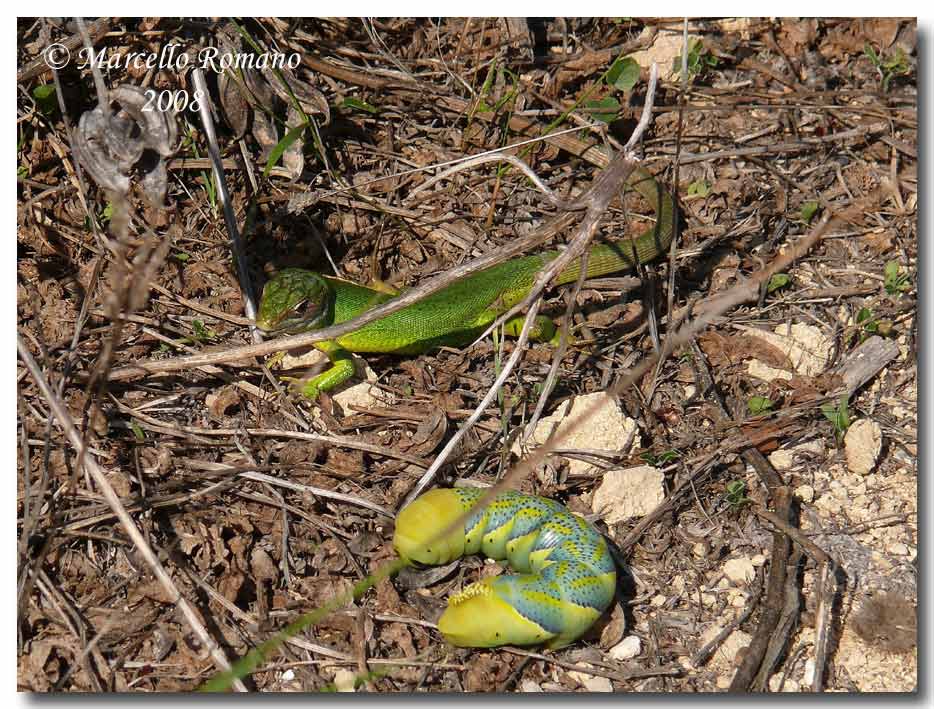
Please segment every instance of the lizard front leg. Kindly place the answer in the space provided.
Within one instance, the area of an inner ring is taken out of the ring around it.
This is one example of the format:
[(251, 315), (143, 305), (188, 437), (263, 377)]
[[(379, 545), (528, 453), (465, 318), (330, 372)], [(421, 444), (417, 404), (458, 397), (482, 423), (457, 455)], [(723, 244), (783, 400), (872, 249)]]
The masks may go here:
[(313, 344), (315, 348), (326, 354), (332, 366), (319, 374), (304, 382), (293, 378), (283, 378), (295, 383), (302, 395), (312, 401), (316, 400), (320, 392), (332, 390), (348, 380), (354, 373), (354, 365), (351, 353), (334, 341), (324, 341)]

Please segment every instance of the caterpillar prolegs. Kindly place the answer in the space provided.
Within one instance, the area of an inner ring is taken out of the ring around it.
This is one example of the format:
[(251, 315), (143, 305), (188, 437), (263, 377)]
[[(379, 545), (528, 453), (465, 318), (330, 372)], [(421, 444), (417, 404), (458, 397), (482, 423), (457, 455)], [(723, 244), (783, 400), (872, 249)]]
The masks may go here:
[(545, 644), (553, 649), (565, 646), (583, 634), (609, 606), (614, 597), (617, 571), (605, 539), (590, 525), (558, 503), (545, 498), (506, 490), (482, 508), (474, 511), (458, 529), (438, 541), (431, 541), (458, 517), (472, 509), (484, 492), (474, 488), (435, 489), (421, 496), (398, 514), (393, 543), (401, 557), (426, 565), (439, 565), (469, 554), (481, 553), (496, 560), (506, 559), (517, 574), (487, 578), (470, 585), (449, 598), (448, 605), (438, 623), (439, 631), (454, 645), (466, 647), (490, 647), (506, 644)]

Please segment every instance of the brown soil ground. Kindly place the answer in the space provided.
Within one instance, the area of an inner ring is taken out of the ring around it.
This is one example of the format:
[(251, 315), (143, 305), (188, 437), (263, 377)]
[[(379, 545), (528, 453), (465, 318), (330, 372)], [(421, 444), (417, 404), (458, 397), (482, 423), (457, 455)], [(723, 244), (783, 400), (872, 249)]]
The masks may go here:
[[(78, 43), (56, 77), (40, 61), (47, 45), (80, 37), (76, 25), (18, 20), (18, 333), (52, 387), (43, 393), (21, 357), (18, 363), (18, 649), (20, 690), (164, 692), (195, 689), (218, 672), (220, 657), (239, 659), (303, 613), (335, 600), (391, 558), (392, 513), (486, 392), (499, 370), (492, 341), (415, 357), (367, 355), (379, 395), (356, 405), (329, 395), (313, 407), (279, 384), (263, 357), (112, 382), (107, 374), (125, 365), (248, 344), (251, 336), (222, 207), (213, 181), (192, 67), (204, 46), (246, 53), (249, 41), (302, 60), (292, 71), (206, 74), (234, 217), (245, 236), (245, 268), (257, 290), (275, 270), (296, 265), (404, 288), (531, 233), (555, 212), (520, 171), (486, 163), (409, 196), (444, 163), (576, 126), (572, 145), (540, 140), (515, 151), (560, 197), (586, 190), (602, 168), (586, 147), (625, 143), (640, 118), (651, 60), (661, 65), (653, 119), (638, 148), (648, 168), (678, 196), (682, 219), (675, 256), (645, 270), (642, 286), (605, 278), (585, 283), (574, 318), (578, 338), (566, 355), (545, 415), (571, 396), (601, 391), (663, 344), (670, 328), (775, 260), (832, 214), (848, 215), (759, 296), (736, 306), (621, 393), (620, 406), (638, 426), (639, 446), (604, 469), (653, 464), (664, 472), (664, 504), (646, 515), (607, 525), (599, 514), (588, 517), (618, 543), (628, 568), (619, 604), (585, 639), (557, 652), (452, 649), (433, 626), (448, 594), (477, 576), (480, 560), (384, 581), (298, 634), (242, 680), (247, 690), (294, 692), (357, 684), (356, 691), (722, 691), (730, 686), (771, 691), (911, 691), (916, 687), (917, 221), (916, 27), (913, 19), (692, 21), (689, 76), (671, 70), (683, 44), (681, 20), (340, 20), (184, 21), (151, 19), (88, 21), (88, 40), (115, 60), (99, 74), (106, 87), (131, 84), (175, 100), (177, 132), (169, 154), (159, 155), (155, 123), (140, 130), (128, 117), (102, 165), (103, 138), (87, 137), (98, 93)], [(491, 484), (510, 467), (512, 440), (532, 414), (555, 348), (537, 342), (434, 483)], [(573, 475), (558, 458), (519, 485), (587, 515), (603, 472)], [(51, 399), (61, 399), (97, 467), (153, 554), (143, 554), (52, 413)], [(826, 355), (817, 371), (790, 365), (783, 351), (748, 333), (805, 326)], [(874, 342), (894, 353), (868, 374), (840, 411), (841, 380), (859, 348)], [(596, 238), (614, 238), (643, 224), (644, 204), (613, 203)], [(126, 53), (162, 54), (173, 44), (193, 60), (186, 66), (127, 66)], [(628, 54), (642, 66), (639, 80), (608, 68)], [(130, 185), (125, 197), (103, 189), (104, 174)], [(564, 295), (554, 290), (544, 308), (562, 316)], [(183, 614), (166, 584), (175, 585), (191, 611)], [(785, 521), (779, 530), (764, 518), (769, 509)], [(633, 653), (610, 652), (625, 638)]]

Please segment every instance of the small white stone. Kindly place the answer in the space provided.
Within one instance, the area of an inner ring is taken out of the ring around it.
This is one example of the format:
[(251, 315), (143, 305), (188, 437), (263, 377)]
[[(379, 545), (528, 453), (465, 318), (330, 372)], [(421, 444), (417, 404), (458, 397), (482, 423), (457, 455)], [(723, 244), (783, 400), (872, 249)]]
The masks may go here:
[(355, 384), (332, 395), (333, 400), (340, 406), (344, 413), (350, 415), (361, 410), (366, 411), (384, 405), (388, 403), (384, 391), (367, 381)]
[(776, 469), (781, 470), (790, 470), (798, 461), (800, 454), (810, 454), (821, 455), (825, 453), (825, 448), (823, 442), (815, 439), (793, 446), (776, 450), (769, 455), (769, 460)]
[(594, 676), (583, 683), (586, 689), (591, 692), (596, 692), (609, 693), (613, 692), (612, 682), (609, 678), (600, 676)]
[(732, 677), (728, 676), (718, 676), (716, 680), (716, 685), (718, 689), (727, 689), (731, 686)]
[[(575, 397), (571, 406), (567, 400), (550, 416), (541, 419), (528, 440), (529, 447), (542, 444), (554, 434), (559, 435), (567, 428), (576, 427), (561, 444), (561, 448), (599, 450), (620, 454), (642, 445), (636, 422), (623, 414), (616, 399), (605, 392), (596, 393)], [(573, 458), (568, 462), (570, 475), (587, 475), (599, 469), (585, 460)], [(511, 449), (515, 455), (521, 456), (523, 452), (518, 439)], [(589, 418), (576, 425), (590, 409), (594, 409)]]
[(523, 692), (529, 693), (532, 692), (543, 692), (542, 688), (539, 684), (532, 680), (526, 679), (521, 682), (520, 689)]
[(723, 571), (726, 577), (736, 584), (747, 584), (755, 578), (755, 568), (751, 559), (746, 557), (742, 557), (727, 560), (724, 564)]
[(356, 676), (354, 672), (344, 669), (340, 669), (335, 674), (333, 682), (338, 692), (355, 692), (354, 684), (355, 685)]
[(295, 678), (295, 672), (291, 669), (287, 669), (281, 673), (280, 678), (281, 680), (286, 682), (291, 681)]
[(632, 468), (608, 471), (604, 476), (600, 486), (593, 494), (592, 510), (608, 524), (613, 524), (635, 517), (642, 517), (656, 508), (665, 499), (663, 474), (652, 466), (638, 466)]
[(878, 423), (870, 419), (859, 419), (850, 425), (844, 437), (844, 445), (847, 464), (850, 471), (861, 475), (869, 474), (875, 466), (881, 451), (882, 443), (882, 430)]
[(764, 363), (757, 359), (750, 359), (747, 364), (747, 373), (751, 376), (766, 382), (770, 382), (779, 379), (790, 381), (794, 375), (790, 372), (772, 367)]
[(808, 485), (799, 485), (794, 491), (799, 500), (809, 505), (814, 499), (815, 492), (812, 486)]
[(609, 656), (615, 660), (627, 660), (638, 656), (641, 652), (641, 639), (637, 636), (631, 635), (626, 637), (619, 643), (613, 647), (608, 652)]
[(896, 542), (889, 545), (887, 550), (890, 554), (902, 556), (906, 556), (909, 554), (909, 550), (908, 546), (900, 542)]
[[(759, 338), (778, 349), (786, 355), (794, 371), (805, 376), (816, 376), (826, 369), (833, 351), (833, 341), (825, 336), (817, 326), (801, 323), (794, 323), (790, 325), (783, 323), (770, 332), (747, 326), (739, 326), (738, 329), (751, 336)], [(771, 378), (784, 378), (791, 379), (790, 375), (786, 376), (777, 374)]]
[[(613, 690), (611, 681), (605, 677), (595, 676), (585, 672), (575, 671), (568, 671), (568, 676), (575, 680), (589, 691), (594, 692), (612, 692)], [(585, 662), (583, 666), (587, 666)]]
[(661, 607), (667, 601), (667, 597), (660, 594), (656, 594), (651, 600), (651, 604), (656, 607)]
[(697, 391), (696, 386), (692, 384), (686, 384), (683, 388), (683, 399), (687, 400), (694, 396)]
[[(654, 34), (645, 30), (639, 39), (643, 40), (642, 47), (648, 45), (647, 49), (643, 49), (631, 54), (631, 58), (643, 67), (651, 66), (653, 62), (657, 63), (659, 71), (659, 78), (673, 80), (679, 76), (680, 68), (680, 63), (674, 60), (681, 55), (682, 47), (682, 38), (676, 33), (660, 33)], [(691, 34), (687, 41), (693, 43), (699, 36)]]
[(289, 370), (303, 367), (326, 366), (328, 359), (324, 353), (314, 348), (311, 348), (298, 354), (294, 354), (287, 352), (283, 354), (279, 364), (280, 369), (285, 370)]

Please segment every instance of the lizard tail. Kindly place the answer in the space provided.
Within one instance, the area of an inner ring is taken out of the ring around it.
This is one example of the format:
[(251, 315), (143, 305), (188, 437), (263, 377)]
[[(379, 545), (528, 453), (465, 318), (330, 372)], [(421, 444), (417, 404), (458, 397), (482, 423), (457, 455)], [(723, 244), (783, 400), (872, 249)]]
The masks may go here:
[[(639, 263), (646, 263), (667, 252), (673, 236), (674, 220), (674, 204), (671, 194), (654, 179), (653, 175), (643, 168), (636, 168), (627, 179), (625, 187), (636, 190), (649, 202), (656, 214), (656, 223), (633, 238), (625, 239), (609, 244), (600, 244), (590, 249), (587, 267), (587, 277), (595, 277), (633, 268)], [(574, 262), (556, 278), (555, 284), (559, 285), (575, 282), (580, 274), (580, 260)]]

